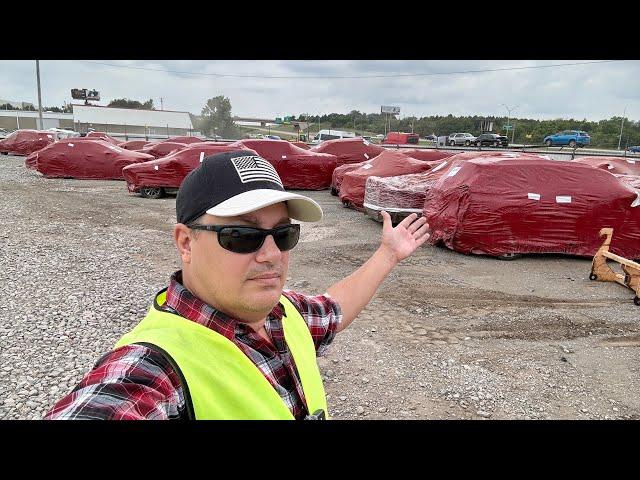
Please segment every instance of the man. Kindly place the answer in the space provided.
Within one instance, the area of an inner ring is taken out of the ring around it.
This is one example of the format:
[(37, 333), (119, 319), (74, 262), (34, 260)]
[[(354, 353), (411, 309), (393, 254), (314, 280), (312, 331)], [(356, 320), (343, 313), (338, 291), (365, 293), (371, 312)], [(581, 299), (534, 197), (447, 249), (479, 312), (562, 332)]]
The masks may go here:
[(385, 211), (381, 246), (364, 265), (347, 277), (331, 286), (324, 295), (310, 296), (283, 289), (288, 270), (290, 252), (298, 242), (300, 227), (290, 219), (313, 223), (322, 219), (322, 209), (313, 199), (285, 191), (274, 167), (253, 152), (243, 150), (210, 156), (184, 179), (176, 199), (177, 222), (172, 233), (183, 267), (172, 275), (168, 288), (158, 293), (146, 317), (108, 352), (67, 396), (57, 402), (45, 419), (327, 419), (326, 398), (316, 358), (325, 351), (337, 332), (347, 327), (363, 309), (389, 272), (428, 238), (426, 220), (413, 214), (393, 229), (389, 215)]

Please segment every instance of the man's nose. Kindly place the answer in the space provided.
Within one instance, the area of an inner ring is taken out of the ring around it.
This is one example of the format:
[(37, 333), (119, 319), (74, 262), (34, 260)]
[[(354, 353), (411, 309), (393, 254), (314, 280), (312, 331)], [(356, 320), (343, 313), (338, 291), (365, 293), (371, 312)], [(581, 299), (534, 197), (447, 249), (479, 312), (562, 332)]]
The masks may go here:
[(261, 262), (271, 262), (279, 260), (282, 252), (278, 248), (272, 235), (268, 235), (265, 239), (263, 244), (257, 253), (256, 257), (256, 261)]

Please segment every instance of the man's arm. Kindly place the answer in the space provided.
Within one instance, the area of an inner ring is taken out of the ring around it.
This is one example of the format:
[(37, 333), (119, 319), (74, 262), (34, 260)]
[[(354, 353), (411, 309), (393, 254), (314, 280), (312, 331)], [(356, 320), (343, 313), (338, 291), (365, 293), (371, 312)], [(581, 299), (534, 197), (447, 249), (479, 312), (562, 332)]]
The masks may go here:
[(346, 328), (369, 302), (382, 282), (399, 262), (410, 255), (430, 237), (427, 232), (429, 227), (424, 216), (418, 219), (414, 212), (393, 228), (389, 214), (383, 210), (382, 215), (384, 221), (383, 225), (382, 240), (379, 248), (360, 268), (345, 278), (331, 286), (326, 292), (339, 303), (342, 310), (343, 318), (337, 328), (338, 332)]

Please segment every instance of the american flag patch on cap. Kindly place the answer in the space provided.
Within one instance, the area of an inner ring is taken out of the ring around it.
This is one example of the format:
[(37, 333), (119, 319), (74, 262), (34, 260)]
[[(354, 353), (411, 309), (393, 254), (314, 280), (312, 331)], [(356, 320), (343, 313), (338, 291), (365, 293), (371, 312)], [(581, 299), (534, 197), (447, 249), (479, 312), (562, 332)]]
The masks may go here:
[(276, 183), (281, 187), (284, 188), (280, 178), (274, 167), (266, 160), (257, 156), (243, 156), (231, 158), (231, 160), (242, 182), (246, 183), (254, 181), (266, 181)]

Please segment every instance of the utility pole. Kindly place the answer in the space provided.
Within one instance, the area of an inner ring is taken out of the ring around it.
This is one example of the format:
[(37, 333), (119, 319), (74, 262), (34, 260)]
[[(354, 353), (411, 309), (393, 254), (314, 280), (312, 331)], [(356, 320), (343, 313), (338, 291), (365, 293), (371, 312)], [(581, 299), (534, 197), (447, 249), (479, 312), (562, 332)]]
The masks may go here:
[(39, 60), (36, 60), (37, 85), (38, 93), (38, 106), (39, 114), (40, 130), (43, 130), (42, 103), (41, 100), (41, 90), (40, 79)]
[(621, 128), (620, 133), (618, 146), (618, 150), (620, 150), (621, 140), (623, 129), (624, 120), (626, 112), (627, 105), (624, 110), (621, 122)]
[(161, 105), (161, 112), (163, 109), (163, 97), (160, 97)]
[[(502, 105), (507, 109), (508, 113), (508, 118), (507, 125), (510, 126), (510, 116), (512, 111), (516, 111), (514, 110), (520, 105), (509, 107), (505, 104), (500, 104)], [(512, 142), (510, 143), (513, 143), (514, 133), (516, 132), (513, 132), (512, 137)], [(507, 138), (508, 136), (508, 131), (507, 133)]]

